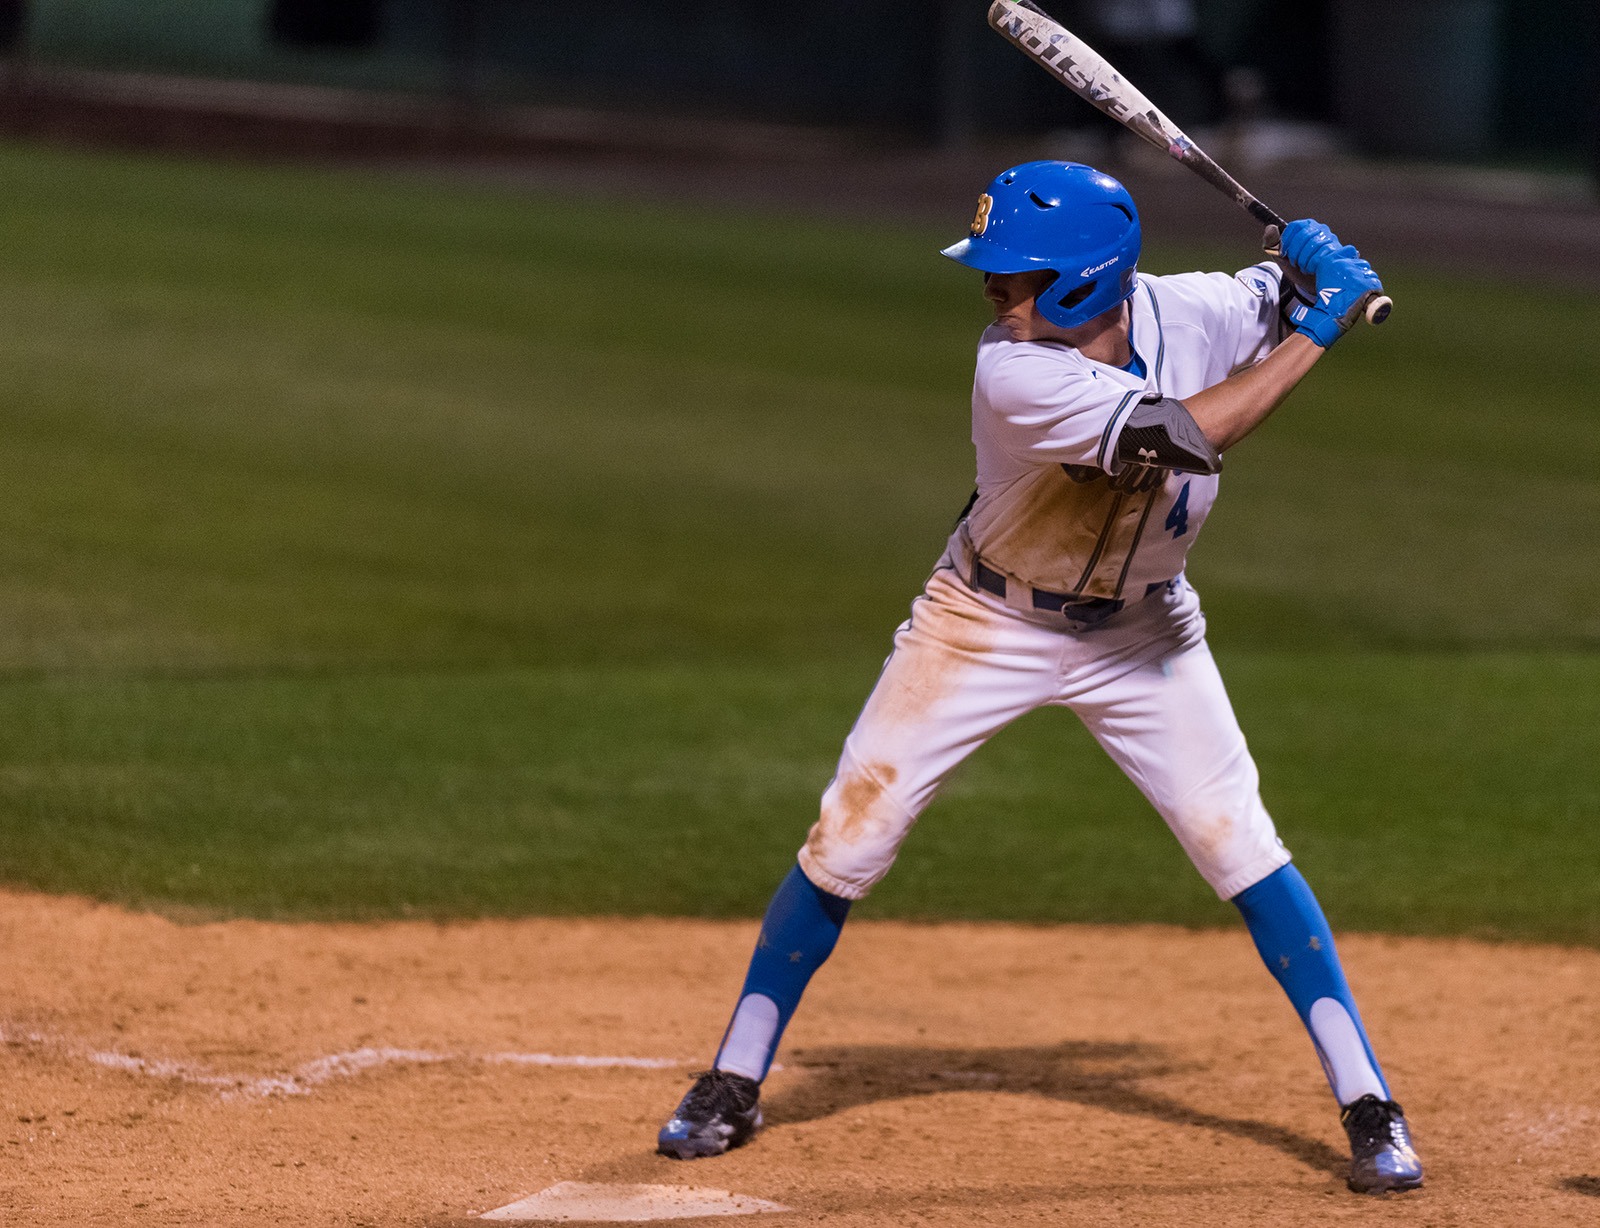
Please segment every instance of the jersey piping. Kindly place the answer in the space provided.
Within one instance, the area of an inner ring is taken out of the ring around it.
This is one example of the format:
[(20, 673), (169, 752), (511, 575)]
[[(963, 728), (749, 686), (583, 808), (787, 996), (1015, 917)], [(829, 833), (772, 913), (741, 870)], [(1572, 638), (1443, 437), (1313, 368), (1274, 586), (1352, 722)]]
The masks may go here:
[(1112, 533), (1119, 517), (1126, 497), (1120, 490), (1114, 498), (1095, 545), (1083, 573), (1073, 588), (1073, 594), (1079, 594), (1088, 585), (1099, 563), (1108, 540)]
[(1156, 501), (1157, 488), (1152, 488), (1147, 495), (1146, 504), (1123, 564), (1114, 593), (1114, 597), (1120, 597), (1151, 513)]
[[(1112, 503), (1088, 562), (1076, 585), (1074, 591), (1081, 591), (1089, 584), (1100, 562), (1107, 544), (1114, 532), (1126, 501), (1120, 492)], [(1110, 441), (1117, 436), (1137, 397), (1143, 393), (1135, 389), (1121, 402), (1104, 429), (1097, 453), (1097, 465), (1109, 471), (1107, 452)], [(1127, 551), (1113, 595), (1120, 598), (1156, 498), (1156, 489), (1151, 489), (1146, 496), (1146, 504)], [(1157, 346), (1153, 381), (1159, 393), (1165, 353), (1165, 340), (1158, 303), (1149, 282), (1141, 284), (1149, 302), (1157, 331)]]
[(1107, 460), (1107, 452), (1112, 440), (1120, 434), (1122, 422), (1131, 411), (1135, 400), (1144, 393), (1142, 389), (1133, 389), (1128, 392), (1119, 404), (1117, 409), (1108, 420), (1102, 434), (1096, 455), (1096, 466), (1109, 472)]
[(1152, 288), (1148, 282), (1142, 282), (1142, 286), (1145, 291), (1150, 304), (1158, 334), (1158, 344), (1154, 372), (1155, 391), (1160, 392), (1162, 371), (1165, 352), (1165, 341), (1159, 305)]
[[(1089, 583), (1099, 563), (1107, 541), (1113, 533), (1126, 499), (1119, 493), (1109, 510), (1094, 551), (1076, 587), (1079, 591)], [(1158, 487), (1147, 491), (1145, 506), (1129, 546), (1112, 597), (1120, 597), (1156, 500)], [(1144, 281), (1143, 286), (1152, 311), (1158, 339), (1153, 381), (1159, 393), (1165, 352), (1165, 340), (1158, 301), (1149, 283)], [(1114, 428), (1119, 432), (1118, 420), (1131, 412), (1131, 406), (1126, 399), (1108, 424), (1097, 457), (1098, 462), (1104, 469), (1106, 447)]]

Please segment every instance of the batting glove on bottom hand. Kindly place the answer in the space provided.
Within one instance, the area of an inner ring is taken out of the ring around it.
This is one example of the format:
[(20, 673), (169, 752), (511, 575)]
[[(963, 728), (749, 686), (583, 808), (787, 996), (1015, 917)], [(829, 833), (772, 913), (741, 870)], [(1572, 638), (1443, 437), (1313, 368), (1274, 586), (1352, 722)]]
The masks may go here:
[(1288, 314), (1298, 333), (1306, 335), (1326, 350), (1357, 321), (1369, 296), (1382, 292), (1382, 283), (1369, 264), (1354, 247), (1342, 244), (1329, 228), (1311, 219), (1293, 221), (1283, 231), (1281, 248), (1284, 261), (1315, 283), (1314, 298), (1309, 302), (1297, 302)]

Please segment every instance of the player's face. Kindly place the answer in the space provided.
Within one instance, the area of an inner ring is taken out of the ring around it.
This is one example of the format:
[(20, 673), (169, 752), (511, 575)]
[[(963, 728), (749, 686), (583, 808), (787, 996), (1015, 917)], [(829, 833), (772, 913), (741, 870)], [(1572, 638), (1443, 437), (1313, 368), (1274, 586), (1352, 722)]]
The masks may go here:
[(1020, 273), (986, 274), (984, 292), (994, 311), (996, 323), (1006, 328), (1016, 341), (1037, 340), (1056, 336), (1061, 330), (1046, 320), (1037, 310), (1036, 301), (1038, 294), (1049, 286), (1055, 275), (1051, 271), (1039, 270)]
[(1129, 311), (1125, 301), (1073, 329), (1061, 327), (1044, 318), (1038, 311), (1036, 299), (1050, 284), (1055, 275), (1047, 270), (1014, 274), (986, 274), (984, 292), (994, 311), (996, 323), (1006, 328), (1015, 341), (1055, 340), (1072, 346), (1091, 359), (1117, 366), (1125, 366), (1131, 357), (1129, 345)]

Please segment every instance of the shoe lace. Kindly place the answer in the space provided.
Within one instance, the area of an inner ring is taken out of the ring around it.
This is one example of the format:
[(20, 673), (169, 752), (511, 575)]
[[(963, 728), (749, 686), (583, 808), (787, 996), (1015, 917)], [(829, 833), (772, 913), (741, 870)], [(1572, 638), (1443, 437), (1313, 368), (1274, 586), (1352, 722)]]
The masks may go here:
[(1411, 1149), (1402, 1109), (1398, 1101), (1380, 1100), (1370, 1092), (1344, 1108), (1340, 1116), (1351, 1140), (1353, 1151), (1368, 1156), (1374, 1155), (1389, 1146), (1407, 1151)]
[(695, 1072), (696, 1081), (685, 1099), (685, 1108), (694, 1116), (707, 1119), (730, 1112), (747, 1112), (759, 1096), (759, 1085), (746, 1076), (717, 1069)]

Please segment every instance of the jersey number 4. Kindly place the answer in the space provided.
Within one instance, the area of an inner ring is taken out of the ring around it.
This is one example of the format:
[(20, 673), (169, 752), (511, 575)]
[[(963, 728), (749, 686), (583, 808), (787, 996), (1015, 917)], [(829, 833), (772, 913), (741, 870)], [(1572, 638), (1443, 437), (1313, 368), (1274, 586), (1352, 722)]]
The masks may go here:
[(1188, 503), (1190, 483), (1185, 481), (1177, 498), (1165, 520), (1165, 528), (1170, 530), (1174, 539), (1184, 535), (1188, 528)]

